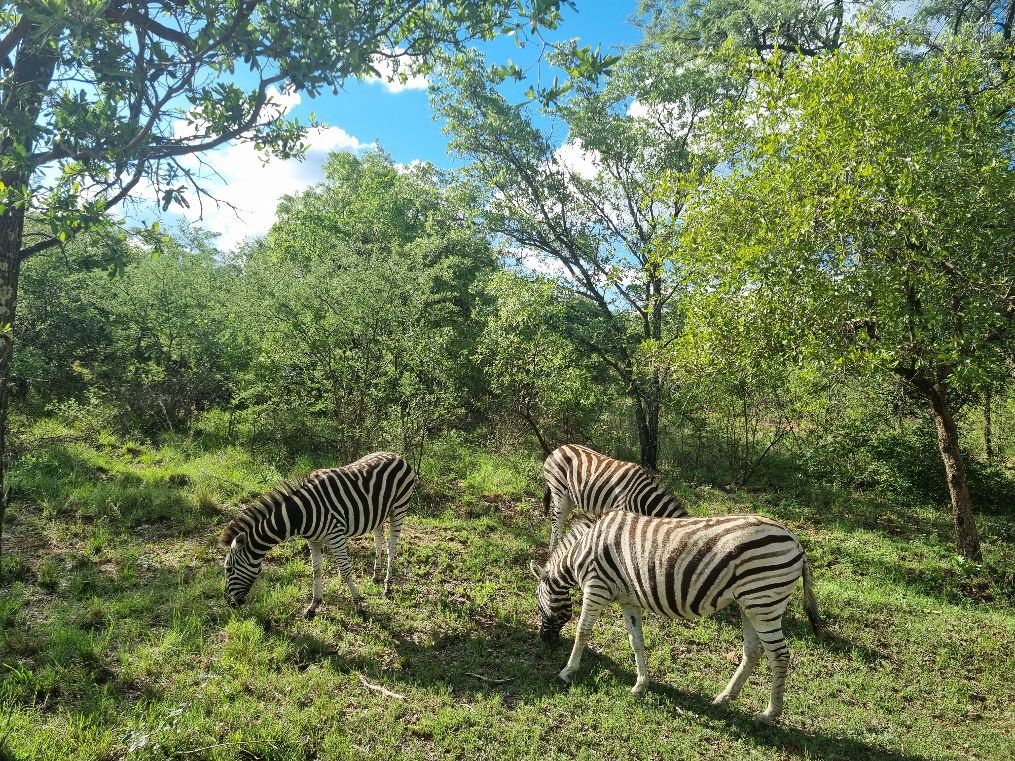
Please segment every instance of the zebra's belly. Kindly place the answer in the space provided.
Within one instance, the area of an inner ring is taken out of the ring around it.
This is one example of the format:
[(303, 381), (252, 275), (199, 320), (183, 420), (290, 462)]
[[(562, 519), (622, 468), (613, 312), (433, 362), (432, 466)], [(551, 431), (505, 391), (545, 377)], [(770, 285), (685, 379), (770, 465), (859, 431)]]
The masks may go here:
[(712, 614), (730, 605), (735, 600), (731, 594), (724, 594), (715, 599), (708, 597), (699, 601), (692, 597), (686, 598), (677, 592), (679, 588), (664, 584), (651, 586), (642, 583), (631, 587), (620, 587), (613, 590), (612, 599), (620, 604), (634, 606), (670, 618), (688, 620), (695, 620)]

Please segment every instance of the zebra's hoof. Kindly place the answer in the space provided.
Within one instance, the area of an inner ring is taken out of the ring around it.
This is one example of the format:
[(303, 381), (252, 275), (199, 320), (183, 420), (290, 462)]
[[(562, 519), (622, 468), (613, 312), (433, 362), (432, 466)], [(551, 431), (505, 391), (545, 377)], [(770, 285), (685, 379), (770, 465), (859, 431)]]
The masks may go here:
[(361, 605), (357, 605), (354, 609), (355, 615), (362, 620), (367, 620), (367, 614), (365, 608)]
[(641, 685), (635, 685), (631, 690), (632, 695), (637, 698), (644, 698), (647, 690), (647, 686), (643, 684)]
[(303, 614), (303, 617), (308, 620), (315, 618), (316, 614), (316, 606), (310, 606), (306, 608)]
[(711, 701), (711, 705), (716, 706), (720, 706), (725, 705), (730, 702), (730, 696), (723, 694), (719, 694)]
[(773, 715), (766, 711), (755, 716), (755, 720), (766, 725), (774, 725), (778, 722), (779, 716), (778, 714)]
[(557, 680), (557, 684), (560, 689), (564, 691), (569, 690), (572, 686), (572, 681), (559, 674), (558, 673)]

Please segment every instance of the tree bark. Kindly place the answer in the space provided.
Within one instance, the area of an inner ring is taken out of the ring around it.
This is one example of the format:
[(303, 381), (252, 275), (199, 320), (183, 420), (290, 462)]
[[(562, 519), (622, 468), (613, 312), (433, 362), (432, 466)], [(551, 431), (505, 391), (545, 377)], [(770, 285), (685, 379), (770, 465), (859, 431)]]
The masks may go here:
[(985, 395), (984, 406), (983, 410), (984, 418), (983, 432), (986, 462), (991, 463), (993, 460), (992, 429), (991, 411), (992, 401), (992, 392), (988, 389)]
[[(0, 204), (3, 208), (0, 218), (0, 568), (2, 568), (2, 524), (9, 497), (9, 490), (6, 485), (9, 381), (14, 346), (13, 335), (18, 279), (21, 264), (27, 201), (16, 196), (29, 181), (33, 167), (19, 166), (15, 162), (14, 167), (0, 175), (4, 190), (0, 192)], [(15, 146), (25, 155), (30, 154), (38, 131), (37, 122), (44, 95), (54, 75), (56, 58), (48, 39), (33, 39), (31, 43), (20, 46), (17, 51), (13, 70), (4, 81), (0, 94), (0, 118), (11, 125), (0, 146), (0, 155), (7, 155)], [(26, 38), (36, 31), (31, 23)]]
[(937, 429), (938, 446), (944, 466), (951, 500), (956, 544), (958, 552), (962, 557), (978, 562), (982, 559), (981, 551), (963, 459), (960, 451), (958, 432), (943, 388), (939, 385), (933, 385), (924, 390), (930, 404)]
[(659, 381), (657, 376), (653, 376), (648, 385), (648, 392), (637, 395), (635, 408), (639, 439), (641, 464), (656, 470), (658, 459), (658, 444), (660, 409)]
[(2, 581), (2, 554), (3, 524), (10, 492), (6, 484), (9, 382), (13, 352), (13, 329), (17, 292), (17, 284), (20, 267), (20, 252), (23, 235), (25, 212), (22, 206), (7, 209), (0, 216), (0, 581)]

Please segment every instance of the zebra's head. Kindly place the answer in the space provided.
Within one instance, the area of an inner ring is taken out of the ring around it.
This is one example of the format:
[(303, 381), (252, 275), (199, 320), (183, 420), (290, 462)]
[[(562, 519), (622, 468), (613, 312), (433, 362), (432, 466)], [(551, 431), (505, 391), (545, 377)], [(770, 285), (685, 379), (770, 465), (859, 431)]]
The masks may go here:
[(244, 602), (249, 591), (261, 570), (261, 558), (250, 550), (246, 533), (239, 533), (233, 540), (229, 548), (224, 562), (225, 580), (225, 598), (228, 605), (235, 608)]
[(568, 585), (558, 581), (551, 576), (545, 568), (540, 568), (533, 563), (529, 565), (533, 573), (540, 581), (536, 591), (537, 605), (540, 615), (539, 637), (543, 640), (549, 642), (556, 641), (562, 629), (572, 618), (572, 603)]

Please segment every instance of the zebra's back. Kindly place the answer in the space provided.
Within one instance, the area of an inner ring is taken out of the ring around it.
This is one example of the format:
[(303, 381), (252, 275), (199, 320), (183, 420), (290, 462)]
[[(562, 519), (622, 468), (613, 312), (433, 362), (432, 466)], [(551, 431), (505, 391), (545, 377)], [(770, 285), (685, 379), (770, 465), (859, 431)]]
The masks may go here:
[(311, 537), (336, 533), (351, 537), (363, 535), (370, 532), (392, 515), (406, 511), (414, 486), (415, 472), (402, 456), (390, 452), (375, 452), (345, 466), (315, 470), (309, 474), (291, 496), (307, 514), (316, 513), (319, 520), (308, 526), (304, 534)]
[(686, 510), (662, 484), (659, 474), (641, 465), (607, 456), (581, 445), (568, 444), (557, 448), (544, 460), (544, 475), (551, 495), (567, 495), (578, 509), (590, 515), (597, 516), (615, 510), (628, 510), (648, 515), (675, 517), (686, 515)]
[(803, 571), (805, 554), (798, 540), (785, 526), (763, 516), (749, 515), (674, 519), (656, 518), (625, 512), (612, 512), (600, 519), (574, 549), (573, 569), (580, 584), (590, 583), (602, 597), (634, 604), (672, 618), (693, 619), (710, 614), (736, 600), (742, 605), (773, 606), (789, 596)]

